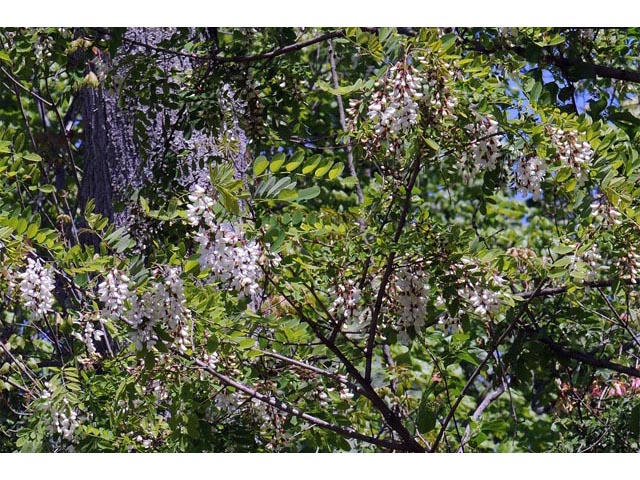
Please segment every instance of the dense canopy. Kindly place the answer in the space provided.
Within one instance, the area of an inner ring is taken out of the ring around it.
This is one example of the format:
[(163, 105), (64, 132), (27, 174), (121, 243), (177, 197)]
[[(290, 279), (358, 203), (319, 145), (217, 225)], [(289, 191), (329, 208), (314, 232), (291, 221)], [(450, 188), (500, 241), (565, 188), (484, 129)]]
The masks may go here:
[(639, 29), (557, 28), (1, 28), (0, 41), (0, 451), (160, 452), (378, 452), (637, 451), (640, 447), (640, 301), (637, 283), (640, 268)]

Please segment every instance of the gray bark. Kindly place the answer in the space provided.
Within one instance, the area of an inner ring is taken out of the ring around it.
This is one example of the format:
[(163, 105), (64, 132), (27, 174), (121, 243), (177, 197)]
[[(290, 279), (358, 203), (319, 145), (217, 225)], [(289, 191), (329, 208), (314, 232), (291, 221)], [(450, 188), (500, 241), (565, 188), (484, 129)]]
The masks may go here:
[[(187, 167), (186, 174), (178, 180), (185, 187), (198, 183), (204, 186), (208, 183), (208, 169), (198, 167), (199, 159), (213, 155), (224, 157), (218, 149), (216, 138), (204, 132), (194, 131), (188, 140), (174, 126), (178, 119), (178, 111), (171, 109), (164, 110), (153, 116), (149, 108), (127, 98), (121, 98), (123, 90), (106, 88), (102, 83), (97, 88), (84, 87), (81, 93), (83, 103), (84, 145), (84, 168), (80, 196), (80, 205), (83, 209), (89, 199), (93, 199), (96, 212), (103, 214), (119, 226), (129, 224), (129, 211), (127, 205), (133, 192), (147, 184), (151, 178), (154, 167), (164, 160), (168, 149), (178, 152), (186, 150), (190, 152), (181, 160)], [(144, 56), (142, 60), (161, 68), (168, 76), (173, 72), (184, 72), (192, 69), (191, 59), (169, 54), (154, 54), (141, 43), (154, 46), (172, 36), (176, 29), (168, 28), (129, 28), (124, 35), (123, 43), (112, 60), (104, 63), (102, 67), (108, 69), (110, 78), (123, 89), (127, 88), (127, 74), (129, 70), (131, 56)], [(228, 88), (221, 91), (220, 100), (231, 113), (229, 119), (223, 121), (226, 131), (238, 140), (239, 152), (226, 156), (233, 164), (238, 178), (243, 178), (247, 167), (247, 139), (237, 121), (238, 115), (242, 115), (242, 104), (233, 98)], [(134, 130), (136, 112), (142, 112), (152, 123), (146, 130), (149, 137), (144, 157), (135, 141)], [(125, 206), (120, 212), (113, 209), (116, 204)], [(100, 70), (100, 66), (92, 65), (91, 69)]]

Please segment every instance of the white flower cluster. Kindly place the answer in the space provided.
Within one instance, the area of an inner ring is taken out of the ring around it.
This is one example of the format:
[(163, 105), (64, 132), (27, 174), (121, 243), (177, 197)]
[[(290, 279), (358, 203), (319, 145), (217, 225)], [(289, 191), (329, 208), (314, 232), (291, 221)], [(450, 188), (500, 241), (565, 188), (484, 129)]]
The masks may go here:
[(462, 153), (460, 166), (464, 181), (468, 181), (477, 173), (484, 170), (491, 171), (498, 167), (498, 162), (502, 156), (498, 125), (497, 121), (490, 117), (485, 117), (475, 124), (466, 127), (473, 139), (470, 146), (470, 150)]
[(421, 333), (421, 330), (425, 323), (427, 312), (427, 298), (430, 288), (427, 282), (428, 276), (424, 270), (417, 268), (403, 267), (398, 269), (395, 275), (395, 281), (396, 297), (399, 309), (399, 322), (398, 326), (399, 330), (398, 339), (402, 344), (408, 344), (411, 342), (408, 330), (412, 326), (417, 334)]
[[(194, 226), (200, 226), (195, 238), (200, 247), (200, 264), (202, 268), (208, 268), (210, 272), (209, 281), (214, 282), (220, 282), (227, 288), (238, 292), (238, 298), (251, 297), (259, 292), (260, 288), (258, 281), (262, 278), (261, 265), (265, 264), (266, 259), (258, 242), (247, 240), (241, 229), (237, 226), (216, 223), (212, 208), (214, 204), (213, 199), (207, 195), (204, 188), (197, 186), (189, 197), (190, 203), (187, 213), (189, 222)], [(277, 256), (271, 260), (276, 264), (279, 260)]]
[(548, 125), (547, 130), (551, 137), (552, 144), (555, 146), (560, 162), (570, 166), (578, 182), (578, 185), (583, 185), (588, 176), (588, 170), (594, 155), (593, 150), (588, 142), (580, 142), (577, 131), (564, 131)]
[(625, 256), (620, 259), (617, 263), (622, 275), (621, 275), (623, 279), (627, 280), (634, 284), (636, 284), (638, 280), (638, 272), (640, 269), (640, 256), (636, 251), (636, 249), (632, 244), (628, 249), (628, 250)]
[(81, 420), (77, 409), (71, 407), (67, 398), (63, 397), (62, 401), (63, 407), (59, 408), (55, 406), (52, 397), (51, 385), (47, 381), (44, 386), (46, 387), (41, 396), (44, 408), (51, 416), (50, 420), (46, 426), (51, 434), (56, 435), (69, 442), (74, 443), (78, 440), (77, 434), (77, 430), (81, 423)]
[(94, 342), (95, 341), (99, 342), (104, 336), (104, 330), (101, 328), (96, 328), (95, 322), (85, 316), (86, 315), (81, 314), (80, 325), (83, 326), (83, 333), (75, 332), (72, 334), (86, 345), (88, 356), (99, 355), (96, 349)]
[(596, 280), (599, 273), (608, 270), (608, 266), (604, 265), (602, 257), (598, 251), (596, 242), (591, 247), (581, 255), (581, 260), (586, 264), (587, 270), (587, 275), (585, 279), (588, 283)]
[(330, 294), (335, 297), (328, 311), (335, 317), (336, 316), (346, 319), (347, 321), (358, 315), (356, 308), (361, 298), (361, 290), (358, 288), (353, 280), (349, 279), (343, 284), (331, 289)]
[(104, 307), (103, 313), (107, 319), (115, 319), (119, 318), (124, 310), (131, 307), (125, 303), (131, 299), (134, 294), (132, 291), (133, 286), (129, 278), (124, 274), (114, 269), (106, 275), (105, 279), (98, 285), (98, 294), (99, 300), (103, 303)]
[(515, 165), (515, 173), (517, 190), (520, 195), (525, 196), (532, 195), (534, 200), (540, 200), (542, 194), (541, 183), (545, 176), (547, 167), (545, 162), (539, 158), (534, 156), (532, 157), (523, 157), (518, 160)]
[(488, 282), (482, 283), (477, 281), (473, 281), (471, 277), (466, 274), (471, 273), (476, 273), (481, 271), (479, 266), (469, 259), (463, 258), (460, 263), (454, 266), (454, 271), (460, 272), (464, 270), (464, 276), (461, 287), (458, 290), (458, 295), (468, 303), (476, 314), (483, 316), (497, 314), (503, 302), (502, 297), (505, 293), (499, 290), (506, 282), (503, 278), (495, 274), (490, 277)]
[(215, 403), (217, 408), (221, 410), (230, 414), (236, 412), (240, 407), (243, 400), (241, 396), (236, 392), (230, 392), (226, 390), (222, 390), (216, 394), (215, 399)]
[(621, 217), (622, 213), (616, 209), (602, 196), (599, 196), (590, 206), (592, 216), (601, 221), (604, 227), (612, 227), (616, 225), (620, 225), (622, 222), (619, 217)]
[(431, 114), (437, 123), (445, 119), (454, 120), (458, 117), (453, 113), (457, 105), (457, 100), (451, 93), (446, 84), (446, 79), (456, 77), (456, 73), (454, 69), (450, 64), (435, 56), (429, 59), (421, 56), (416, 59), (423, 65), (426, 72), (426, 78), (422, 81), (426, 85), (427, 101), (431, 109)]
[(150, 283), (149, 289), (138, 295), (133, 284), (126, 275), (116, 271), (110, 272), (105, 279), (98, 287), (99, 298), (104, 305), (103, 315), (109, 319), (119, 319), (124, 321), (133, 328), (128, 335), (138, 350), (153, 347), (158, 339), (154, 331), (154, 326), (159, 323), (166, 327), (175, 337), (178, 348), (184, 352), (189, 344), (188, 331), (188, 323), (190, 319), (190, 312), (186, 307), (182, 281), (179, 275), (179, 270), (175, 267), (166, 267), (155, 270), (156, 279)]
[(339, 374), (338, 376), (340, 381), (340, 385), (338, 393), (339, 393), (339, 397), (343, 400), (347, 401), (352, 399), (354, 395), (351, 390), (347, 383), (347, 377)]
[(388, 76), (384, 81), (380, 80), (375, 85), (380, 89), (375, 92), (368, 108), (368, 117), (374, 124), (374, 132), (380, 137), (386, 138), (392, 136), (394, 137), (405, 132), (417, 123), (418, 113), (418, 100), (423, 97), (421, 79), (415, 68), (404, 60), (397, 63), (389, 69)]
[(50, 269), (43, 266), (39, 258), (28, 258), (26, 270), (18, 275), (20, 281), (19, 287), (24, 307), (30, 310), (36, 320), (41, 319), (48, 313), (52, 312), (54, 300), (53, 294), (54, 286), (54, 280)]
[(466, 286), (458, 290), (458, 294), (470, 304), (473, 308), (475, 313), (482, 316), (489, 314), (494, 314), (499, 311), (501, 304), (501, 300), (498, 293), (490, 289), (469, 285)]

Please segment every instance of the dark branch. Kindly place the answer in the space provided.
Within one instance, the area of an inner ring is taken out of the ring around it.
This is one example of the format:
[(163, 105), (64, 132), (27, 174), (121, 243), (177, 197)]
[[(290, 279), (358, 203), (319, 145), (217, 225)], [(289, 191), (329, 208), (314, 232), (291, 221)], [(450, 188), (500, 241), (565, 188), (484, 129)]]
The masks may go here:
[(174, 351), (183, 358), (193, 362), (199, 367), (203, 369), (215, 377), (224, 384), (243, 392), (249, 396), (285, 412), (300, 418), (314, 425), (334, 432), (349, 438), (356, 439), (393, 450), (403, 450), (404, 445), (394, 442), (379, 439), (362, 434), (349, 427), (343, 427), (332, 424), (324, 420), (303, 412), (297, 408), (292, 406), (273, 397), (265, 395), (250, 387), (234, 380), (220, 373), (201, 360), (194, 358), (182, 353), (175, 349)]
[[(531, 291), (525, 291), (514, 294), (524, 299), (527, 299), (531, 297), (538, 297), (551, 296), (566, 293), (569, 287), (570, 286), (564, 285), (566, 286), (551, 287), (539, 290)], [(584, 282), (582, 286), (586, 288), (597, 288), (610, 287), (616, 284), (631, 285), (635, 283), (631, 280), (611, 279), (606, 280), (589, 282)]]
[[(393, 263), (395, 259), (395, 249), (393, 249), (389, 255), (372, 314), (371, 323), (366, 349), (365, 381), (370, 381), (371, 375), (373, 352), (378, 321), (382, 305), (386, 292), (386, 287), (393, 269)], [(403, 231), (411, 204), (412, 191), (420, 171), (421, 163), (420, 153), (415, 160), (407, 188), (400, 218), (392, 242), (393, 244), (397, 244)]]
[[(640, 72), (602, 65), (582, 60), (565, 58), (551, 53), (547, 51), (543, 51), (539, 58), (538, 62), (547, 63), (556, 66), (564, 72), (568, 70), (590, 72), (599, 77), (615, 79), (636, 83), (640, 83)], [(486, 54), (493, 54), (503, 52), (512, 52), (524, 58), (527, 58), (527, 53), (524, 47), (500, 45), (500, 48), (488, 49), (475, 42), (469, 45), (475, 51)]]
[(343, 31), (334, 31), (313, 38), (308, 40), (295, 43), (263, 53), (254, 55), (245, 55), (226, 57), (219, 55), (201, 55), (169, 49), (152, 45), (132, 39), (122, 38), (125, 42), (159, 52), (175, 56), (185, 57), (201, 61), (211, 61), (215, 63), (248, 63), (261, 60), (266, 60), (302, 49), (306, 47), (332, 39), (345, 36)]
[(536, 340), (543, 344), (555, 353), (565, 358), (573, 359), (586, 364), (599, 368), (603, 368), (634, 377), (640, 378), (640, 370), (613, 362), (607, 359), (599, 358), (587, 353), (566, 347), (554, 341), (546, 336), (539, 336)]

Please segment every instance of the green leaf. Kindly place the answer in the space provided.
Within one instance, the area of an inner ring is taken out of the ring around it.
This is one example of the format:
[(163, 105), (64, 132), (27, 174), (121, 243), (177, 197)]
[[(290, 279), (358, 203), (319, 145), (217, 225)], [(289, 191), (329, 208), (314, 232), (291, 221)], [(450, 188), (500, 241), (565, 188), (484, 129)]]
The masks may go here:
[(322, 159), (323, 158), (319, 155), (314, 155), (314, 156), (310, 158), (311, 163), (302, 168), (302, 173), (306, 175), (312, 173), (318, 165)]
[(260, 175), (265, 171), (269, 164), (269, 162), (265, 156), (259, 156), (254, 160), (253, 171), (256, 176)]
[(285, 169), (286, 167), (287, 172), (289, 172), (293, 171), (299, 167), (299, 166), (304, 160), (305, 155), (304, 151), (298, 151), (292, 156), (291, 161), (287, 163)]
[(300, 190), (298, 193), (298, 200), (302, 201), (312, 199), (316, 197), (320, 194), (320, 187), (316, 185), (312, 187)]
[(425, 434), (431, 431), (435, 428), (436, 424), (436, 418), (435, 414), (432, 410), (426, 403), (426, 396), (421, 400), (416, 423), (416, 427), (421, 434)]
[(196, 254), (188, 259), (185, 263), (184, 266), (184, 271), (185, 273), (189, 273), (194, 270), (196, 274), (200, 267), (199, 259), (199, 255)]
[(147, 201), (144, 197), (140, 196), (139, 199), (140, 204), (143, 211), (145, 215), (148, 215), (150, 210), (150, 209), (149, 205)]
[(282, 189), (287, 188), (292, 188), (292, 185), (295, 186), (296, 182), (292, 182), (290, 177), (287, 176), (277, 181), (273, 187), (271, 187), (267, 193), (268, 198), (269, 197), (277, 195)]
[(316, 82), (317, 87), (321, 90), (330, 93), (335, 96), (341, 95), (340, 96), (349, 94), (363, 89), (364, 83), (362, 79), (358, 79), (353, 85), (345, 86), (334, 88), (326, 82), (320, 80)]
[(338, 162), (333, 165), (333, 166), (329, 172), (328, 177), (330, 180), (334, 180), (338, 177), (339, 177), (342, 172), (344, 169), (344, 165), (342, 162)]
[(333, 160), (329, 160), (315, 171), (314, 175), (317, 179), (323, 176), (329, 171), (333, 164)]
[(576, 261), (576, 259), (572, 256), (566, 256), (559, 259), (555, 262), (554, 262), (553, 266), (558, 268), (560, 267), (564, 267), (570, 265)]
[(280, 200), (285, 201), (294, 201), (298, 199), (298, 193), (296, 190), (292, 189), (285, 189), (281, 191), (280, 191), (277, 198)]
[(56, 190), (55, 186), (48, 184), (44, 185), (42, 185), (38, 187), (39, 190), (44, 193), (54, 193)]
[(272, 173), (276, 173), (281, 167), (284, 163), (286, 157), (284, 153), (280, 152), (274, 156), (270, 164), (269, 168)]
[(440, 146), (433, 140), (429, 138), (425, 138), (424, 140), (427, 145), (433, 150), (436, 152), (439, 152), (440, 150)]
[(454, 47), (457, 37), (457, 35), (453, 33), (449, 33), (442, 36), (440, 40), (441, 42), (441, 49), (443, 52), (447, 52), (453, 45)]
[(25, 153), (27, 154), (23, 154), (22, 157), (23, 158), (28, 161), (35, 162), (41, 162), (42, 160), (42, 156), (41, 158), (38, 154), (32, 153)]
[(565, 38), (562, 35), (558, 34), (551, 39), (546, 42), (547, 47), (548, 46), (552, 46), (562, 44), (565, 42)]
[(30, 224), (26, 231), (25, 235), (30, 239), (34, 238), (37, 234), (39, 230), (38, 225), (34, 224)]

